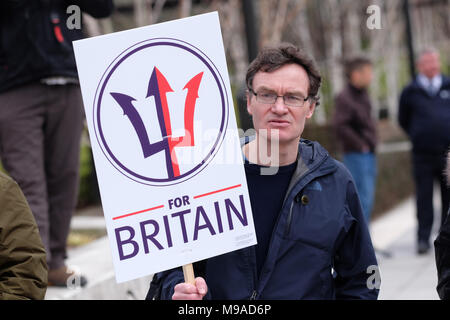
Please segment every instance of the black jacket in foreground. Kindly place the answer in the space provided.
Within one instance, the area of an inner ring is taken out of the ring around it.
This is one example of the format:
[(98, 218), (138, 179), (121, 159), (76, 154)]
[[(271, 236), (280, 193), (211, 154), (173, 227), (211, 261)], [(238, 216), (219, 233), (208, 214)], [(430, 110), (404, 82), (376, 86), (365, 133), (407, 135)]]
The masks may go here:
[(63, 76), (77, 78), (77, 72), (73, 50), (72, 41), (80, 39), (84, 37), (82, 29), (67, 29), (67, 19), (72, 15), (72, 11), (67, 12), (67, 8), (72, 5), (77, 5), (81, 10), (96, 18), (101, 18), (109, 16), (113, 9), (113, 0), (108, 0), (1, 0), (0, 5), (0, 92), (34, 81), (53, 76)]
[(445, 222), (442, 226), (438, 236), (434, 242), (436, 263), (438, 274), (438, 280), (437, 291), (441, 299), (446, 300), (450, 300), (450, 220), (449, 216), (450, 214), (450, 210), (447, 216), (447, 218)]

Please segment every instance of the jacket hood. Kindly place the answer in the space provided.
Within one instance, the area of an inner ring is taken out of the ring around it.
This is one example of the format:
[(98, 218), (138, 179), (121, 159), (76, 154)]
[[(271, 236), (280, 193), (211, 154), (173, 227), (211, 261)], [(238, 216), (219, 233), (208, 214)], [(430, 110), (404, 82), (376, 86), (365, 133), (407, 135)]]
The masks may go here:
[(305, 139), (300, 139), (297, 161), (297, 167), (291, 179), (286, 196), (287, 198), (291, 191), (303, 177), (310, 174), (314, 177), (325, 175), (333, 172), (337, 170), (337, 166), (333, 158), (331, 158), (329, 154), (318, 142)]

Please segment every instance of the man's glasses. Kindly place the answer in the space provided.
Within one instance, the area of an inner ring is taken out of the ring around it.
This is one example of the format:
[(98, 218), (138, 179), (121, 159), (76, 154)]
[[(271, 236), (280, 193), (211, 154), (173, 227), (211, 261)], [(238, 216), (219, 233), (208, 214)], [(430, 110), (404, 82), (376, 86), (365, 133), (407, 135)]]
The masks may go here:
[(302, 107), (306, 101), (308, 101), (309, 97), (304, 98), (303, 96), (291, 94), (286, 95), (282, 96), (279, 96), (273, 92), (270, 92), (264, 91), (256, 93), (253, 89), (249, 89), (250, 92), (255, 95), (257, 102), (264, 104), (275, 104), (277, 99), (280, 97), (282, 98), (285, 105), (293, 107)]

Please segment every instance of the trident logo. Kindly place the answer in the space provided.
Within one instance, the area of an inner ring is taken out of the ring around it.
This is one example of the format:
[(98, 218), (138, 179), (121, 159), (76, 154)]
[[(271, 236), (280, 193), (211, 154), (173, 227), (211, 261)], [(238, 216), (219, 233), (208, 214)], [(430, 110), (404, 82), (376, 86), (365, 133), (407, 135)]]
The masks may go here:
[(151, 143), (142, 119), (132, 102), (137, 100), (132, 97), (121, 93), (111, 92), (111, 96), (115, 99), (131, 123), (138, 137), (142, 150), (144, 159), (162, 151), (165, 151), (166, 166), (169, 178), (170, 179), (180, 176), (180, 171), (174, 148), (195, 145), (193, 126), (195, 105), (198, 98), (198, 92), (203, 73), (202, 71), (187, 82), (183, 89), (188, 89), (185, 101), (184, 114), (184, 126), (185, 132), (183, 137), (172, 137), (172, 131), (167, 99), (167, 92), (174, 92), (164, 76), (155, 66), (149, 81), (146, 98), (153, 96), (155, 103), (159, 127), (161, 131), (162, 140), (157, 142)]

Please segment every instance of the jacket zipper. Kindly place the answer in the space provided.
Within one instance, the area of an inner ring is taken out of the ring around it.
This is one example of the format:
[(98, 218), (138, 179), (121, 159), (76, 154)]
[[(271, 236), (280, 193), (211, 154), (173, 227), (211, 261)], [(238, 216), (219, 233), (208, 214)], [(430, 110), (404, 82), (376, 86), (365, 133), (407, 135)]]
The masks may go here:
[[(291, 202), (291, 204), (288, 216), (284, 235), (285, 237), (289, 234), (292, 222), (293, 214), (293, 207), (294, 203), (299, 202), (298, 197), (300, 193), (301, 195), (301, 191), (300, 190)], [(309, 170), (302, 176), (298, 179), (297, 183), (307, 175), (308, 175), (317, 169), (328, 157), (329, 156), (325, 156), (319, 163)]]
[[(329, 156), (325, 156), (319, 163), (312, 168), (310, 169), (301, 176), (297, 181), (297, 182), (304, 178), (307, 175), (312, 172), (322, 164), (328, 157)], [(288, 218), (288, 221), (286, 230), (290, 229), (290, 226), (292, 218), (292, 210), (294, 202), (295, 201), (292, 201)], [(253, 272), (254, 274), (255, 284), (259, 290), (259, 288), (261, 279), (256, 274), (256, 267), (255, 265), (255, 269)], [(254, 289), (251, 296), (250, 295), (250, 300), (256, 300), (258, 295), (258, 290)], [(269, 245), (267, 255), (268, 257), (269, 253), (270, 248), (272, 245), (273, 239), (275, 231), (273, 231)], [(279, 224), (281, 218), (281, 214), (280, 214), (277, 219), (274, 229), (275, 230)], [(266, 265), (266, 261), (265, 261), (262, 267), (262, 271), (265, 269)], [(253, 255), (255, 255), (254, 249), (253, 250)], [(254, 256), (251, 258), (256, 259), (256, 257)], [(283, 208), (285, 204), (286, 203), (283, 203)], [(267, 261), (267, 256), (266, 258)]]
[(291, 203), (289, 214), (287, 218), (287, 220), (285, 232), (285, 236), (287, 236), (289, 234), (291, 223), (292, 218), (293, 214), (293, 206), (296, 201), (297, 195), (296, 195)]

